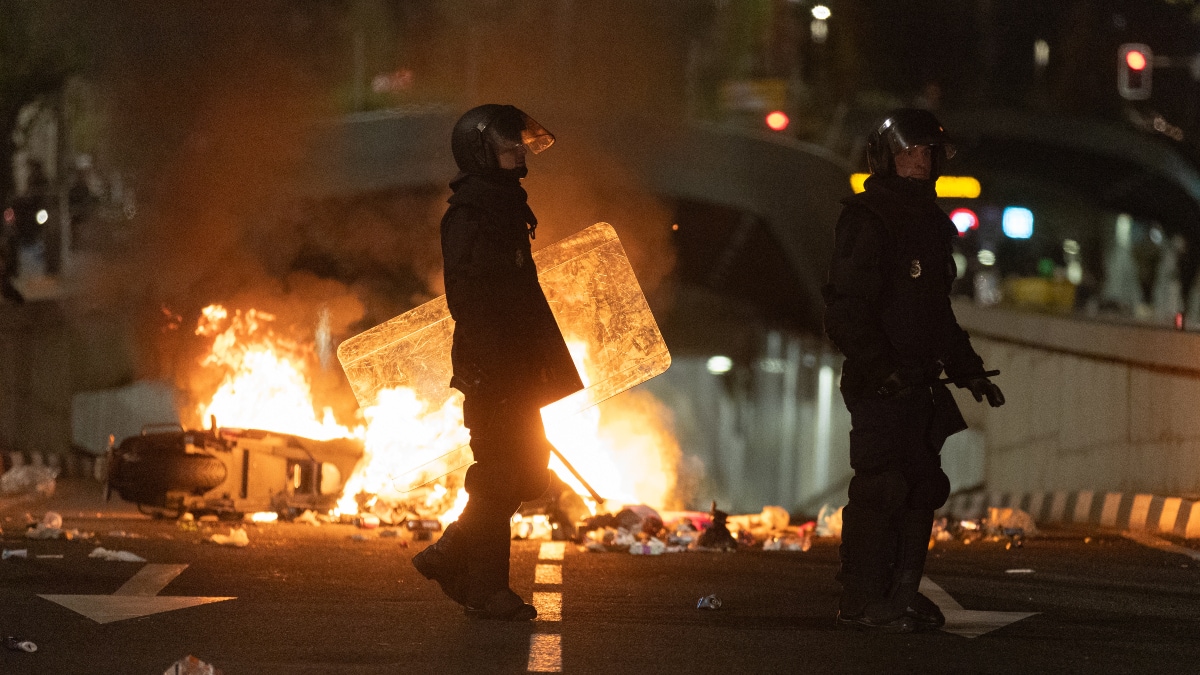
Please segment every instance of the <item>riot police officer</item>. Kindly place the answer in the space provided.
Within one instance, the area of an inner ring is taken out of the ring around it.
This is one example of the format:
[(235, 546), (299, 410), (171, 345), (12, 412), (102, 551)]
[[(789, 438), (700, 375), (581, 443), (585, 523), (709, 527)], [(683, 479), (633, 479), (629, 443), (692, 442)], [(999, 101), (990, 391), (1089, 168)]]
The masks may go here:
[(930, 112), (918, 109), (899, 109), (890, 114), (868, 137), (868, 160), (871, 171), (863, 192), (843, 200), (844, 208), (836, 226), (835, 247), (828, 284), (824, 288), (826, 333), (845, 356), (840, 388), (851, 416), (850, 457), (854, 472), (844, 513), (838, 578), (843, 587), (837, 622), (843, 628), (889, 632), (938, 629), (945, 620), (937, 605), (918, 592), (935, 510), (945, 503), (951, 486), (938, 457), (945, 438), (967, 427), (947, 386), (937, 381), (943, 372), (956, 384), (994, 407), (1004, 404), (1003, 392), (985, 376), (982, 362), (953, 314), (948, 293), (957, 274), (951, 248), (957, 229), (935, 202), (935, 184), (943, 163), (955, 153), (942, 126)]
[(455, 322), (452, 351), (453, 377), (450, 385), (465, 394), (463, 413), (475, 462), (467, 471), (464, 486), (470, 498), (459, 520), (448, 527), (440, 540), (413, 558), (415, 567), (427, 578), (437, 581), (449, 597), (463, 605), (468, 616), (502, 620), (531, 620), (537, 611), (509, 588), (510, 518), (522, 502), (538, 498), (549, 486), (549, 449), (539, 409), (583, 387), (539, 282), (530, 249), (537, 223), (520, 180), (527, 175), (526, 154), (542, 152), (554, 142), (554, 136), (522, 111), (510, 105), (487, 104), (467, 111), (456, 123), (451, 136), (452, 153), (460, 172), (450, 185), (454, 192), (440, 226), (447, 305)]

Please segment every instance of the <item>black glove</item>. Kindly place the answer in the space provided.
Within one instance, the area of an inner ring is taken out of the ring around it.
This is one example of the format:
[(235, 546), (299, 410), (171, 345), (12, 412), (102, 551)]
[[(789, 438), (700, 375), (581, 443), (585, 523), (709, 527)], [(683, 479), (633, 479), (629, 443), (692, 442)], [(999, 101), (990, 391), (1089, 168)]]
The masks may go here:
[(982, 402), (985, 396), (988, 402), (991, 407), (999, 407), (1005, 404), (1005, 400), (1004, 395), (998, 386), (985, 377), (981, 377), (970, 380), (966, 383), (966, 387), (970, 390), (977, 402)]

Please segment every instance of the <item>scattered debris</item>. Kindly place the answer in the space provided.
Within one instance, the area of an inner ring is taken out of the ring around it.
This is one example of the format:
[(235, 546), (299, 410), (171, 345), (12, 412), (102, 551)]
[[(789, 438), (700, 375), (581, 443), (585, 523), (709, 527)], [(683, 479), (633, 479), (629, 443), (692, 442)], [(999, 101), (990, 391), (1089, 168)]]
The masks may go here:
[(5, 560), (12, 558), (28, 558), (28, 549), (16, 549), (12, 550), (8, 549), (4, 549), (0, 554), (0, 559)]
[(387, 528), (389, 529), (382, 529), (378, 535), (382, 538), (392, 538), (399, 537), (400, 532), (395, 529)]
[(48, 528), (57, 529), (62, 529), (63, 523), (62, 517), (59, 513), (52, 511), (47, 511), (44, 515), (40, 524)]
[(714, 594), (710, 594), (699, 599), (697, 605), (697, 609), (717, 610), (721, 608), (723, 602)]
[(712, 523), (700, 536), (695, 543), (698, 548), (721, 550), (736, 550), (738, 543), (727, 526), (728, 513), (718, 509), (714, 500), (711, 511)]
[(319, 526), (320, 522), (317, 518), (316, 513), (312, 510), (306, 510), (291, 521), (294, 523), (307, 524), (314, 526)]
[(42, 497), (52, 496), (54, 492), (59, 469), (45, 466), (29, 465), (23, 465), (13, 467), (0, 476), (0, 494), (8, 495), (31, 494)]
[(162, 675), (224, 675), (222, 671), (192, 655), (188, 655), (170, 666)]
[(142, 535), (137, 533), (133, 533), (124, 531), (109, 531), (106, 536), (110, 537), (119, 538), (128, 538), (132, 539), (141, 538), (146, 538)]
[(5, 638), (5, 647), (11, 651), (23, 651), (29, 653), (37, 652), (37, 645), (31, 641), (20, 637), (10, 636)]
[(63, 559), (65, 555), (61, 554), (39, 554), (35, 556), (38, 559)]
[(245, 530), (241, 528), (230, 528), (229, 535), (215, 534), (211, 535), (210, 540), (214, 543), (221, 545), (227, 545), (237, 547), (246, 547), (249, 543), (248, 535)]
[(1038, 532), (1034, 519), (1028, 512), (1015, 508), (1005, 508), (989, 507), (986, 522), (989, 530), (1004, 531), (1021, 530), (1025, 536), (1037, 536)]
[(667, 547), (664, 542), (656, 538), (651, 537), (644, 541), (636, 542), (630, 546), (629, 553), (636, 555), (660, 555), (666, 552)]
[(1030, 574), (1034, 573), (1034, 570), (1029, 568), (1017, 568), (1006, 570), (1006, 574)]
[[(57, 539), (63, 536), (63, 530), (59, 527), (50, 527), (44, 522), (39, 522), (34, 526), (26, 530), (25, 537), (31, 539)], [(61, 518), (59, 522), (61, 525)]]
[(812, 545), (811, 534), (813, 528), (803, 528), (799, 534), (788, 534), (777, 536), (773, 536), (763, 543), (763, 551), (797, 551), (806, 552), (810, 550)]
[(349, 537), (354, 541), (367, 541), (373, 538), (365, 534), (359, 533), (354, 534)]
[(824, 504), (820, 510), (816, 522), (815, 535), (823, 537), (830, 537), (841, 538), (842, 526), (843, 507), (835, 507), (829, 504)]
[(102, 547), (98, 547), (89, 554), (89, 558), (99, 558), (107, 561), (128, 562), (146, 562), (146, 559), (127, 551), (108, 550)]
[(411, 533), (414, 541), (426, 541), (431, 540), (434, 532), (441, 531), (442, 527), (440, 521), (433, 519), (409, 519), (404, 521), (404, 527)]
[(727, 521), (731, 529), (735, 528), (739, 531), (749, 531), (758, 539), (766, 539), (773, 533), (785, 530), (790, 526), (790, 515), (787, 510), (779, 506), (766, 506), (760, 514), (728, 516)]
[(992, 542), (1004, 542), (1006, 549), (1023, 548), (1026, 536), (1034, 536), (1038, 533), (1031, 515), (1019, 509), (991, 507), (988, 511), (988, 517), (981, 519), (962, 519), (940, 518), (935, 521), (932, 530), (929, 545), (931, 551), (937, 542), (959, 541), (966, 546), (977, 541)]
[(246, 515), (245, 519), (251, 522), (260, 524), (277, 522), (279, 518), (279, 514), (274, 511), (262, 511)]
[(353, 524), (362, 529), (374, 529), (379, 527), (381, 520), (377, 515), (371, 514), (362, 514), (354, 517)]
[(659, 555), (663, 553), (732, 551), (740, 549), (761, 548), (768, 551), (807, 551), (811, 549), (816, 521), (810, 521), (797, 526), (790, 525), (791, 515), (780, 506), (768, 506), (759, 514), (731, 516), (716, 507), (715, 501), (709, 512), (665, 512), (666, 518), (653, 509), (642, 505), (626, 506), (615, 514), (607, 513), (588, 518), (578, 524), (579, 537), (575, 541), (582, 544), (583, 550), (595, 552), (626, 552), (638, 555)]

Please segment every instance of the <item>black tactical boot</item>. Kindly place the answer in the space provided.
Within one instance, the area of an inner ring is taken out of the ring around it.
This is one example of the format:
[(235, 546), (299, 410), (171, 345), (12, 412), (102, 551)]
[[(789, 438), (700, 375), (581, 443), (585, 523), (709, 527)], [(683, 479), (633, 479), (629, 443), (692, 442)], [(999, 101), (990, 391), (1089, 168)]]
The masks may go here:
[(907, 614), (896, 609), (889, 601), (878, 601), (868, 604), (861, 613), (849, 614), (845, 610), (839, 611), (836, 620), (836, 624), (840, 629), (885, 633), (910, 633), (916, 631), (916, 623)]
[(927, 510), (907, 509), (903, 517), (892, 590), (889, 595), (894, 605), (903, 609), (905, 615), (913, 620), (918, 631), (934, 631), (945, 625), (945, 617), (936, 604), (918, 591), (927, 556), (928, 545), (933, 519), (933, 511)]
[(946, 622), (945, 616), (934, 602), (917, 591), (905, 608), (905, 616), (912, 619), (918, 632), (934, 631), (943, 627)]
[(839, 611), (836, 618), (836, 624), (839, 628), (869, 632), (900, 633), (907, 633), (915, 631), (915, 623), (906, 614), (903, 608), (896, 605), (883, 595), (879, 580), (869, 577), (853, 574), (844, 565), (837, 577), (843, 585), (843, 591), (839, 603)]
[(491, 620), (514, 621), (529, 621), (537, 617), (537, 610), (525, 601), (508, 587), (490, 594), (484, 599), (474, 599), (466, 604), (464, 612), (468, 617)]
[(413, 565), (425, 578), (436, 581), (447, 596), (459, 604), (466, 606), (468, 584), (466, 558), (464, 550), (467, 542), (459, 524), (455, 522), (448, 526), (439, 540), (416, 555), (412, 561)]

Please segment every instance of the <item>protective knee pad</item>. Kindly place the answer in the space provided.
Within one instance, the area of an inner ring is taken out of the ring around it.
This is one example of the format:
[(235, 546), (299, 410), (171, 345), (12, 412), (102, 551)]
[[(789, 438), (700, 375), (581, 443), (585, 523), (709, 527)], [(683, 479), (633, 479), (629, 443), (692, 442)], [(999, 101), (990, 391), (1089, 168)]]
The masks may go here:
[(938, 468), (923, 475), (912, 483), (906, 503), (909, 508), (917, 509), (936, 510), (946, 503), (951, 489), (948, 477), (942, 469)]
[(910, 490), (908, 482), (899, 470), (890, 470), (877, 473), (855, 475), (851, 480), (848, 492), (850, 501), (879, 512), (892, 512), (903, 507)]

